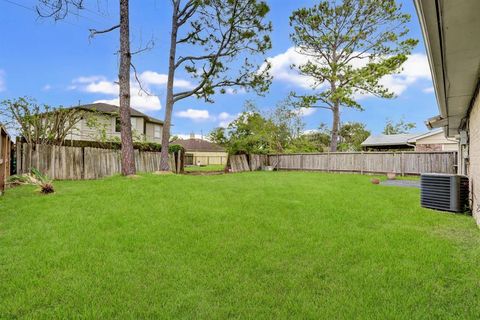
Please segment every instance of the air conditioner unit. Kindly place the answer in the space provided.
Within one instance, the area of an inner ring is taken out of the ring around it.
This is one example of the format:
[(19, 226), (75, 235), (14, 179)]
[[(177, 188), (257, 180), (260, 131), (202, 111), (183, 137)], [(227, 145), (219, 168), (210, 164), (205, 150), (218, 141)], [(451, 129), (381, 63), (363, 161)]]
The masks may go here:
[(468, 177), (454, 174), (438, 174), (428, 173), (421, 175), (421, 206), (427, 208), (444, 211), (457, 212), (466, 212), (469, 208), (469, 186)]

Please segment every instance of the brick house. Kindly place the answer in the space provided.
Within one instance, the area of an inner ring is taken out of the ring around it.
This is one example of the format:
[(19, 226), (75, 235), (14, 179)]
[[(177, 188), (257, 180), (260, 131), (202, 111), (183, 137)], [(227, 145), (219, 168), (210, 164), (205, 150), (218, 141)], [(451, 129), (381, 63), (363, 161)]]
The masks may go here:
[(458, 151), (458, 140), (445, 137), (444, 130), (440, 128), (421, 134), (413, 134), (371, 135), (361, 144), (363, 150), (368, 151), (419, 151), (423, 152), (432, 151)]
[(460, 144), (459, 149), (459, 173), (468, 175), (470, 182), (470, 188), (473, 216), (480, 225), (480, 80), (480, 0), (414, 0), (424, 38), (433, 79), (435, 91), (439, 109), (439, 115), (428, 120), (429, 127), (444, 128), (446, 137), (458, 139)]
[(415, 145), (415, 151), (427, 152), (428, 151), (458, 151), (458, 141), (455, 139), (450, 139), (446, 137), (444, 132), (442, 128), (438, 128), (426, 133), (417, 136), (408, 140), (409, 144)]

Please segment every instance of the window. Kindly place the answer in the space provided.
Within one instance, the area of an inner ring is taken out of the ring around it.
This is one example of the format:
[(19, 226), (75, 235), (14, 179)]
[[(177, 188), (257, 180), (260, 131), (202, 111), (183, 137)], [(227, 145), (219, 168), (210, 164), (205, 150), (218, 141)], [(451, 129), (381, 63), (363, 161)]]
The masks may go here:
[(154, 125), (154, 138), (161, 138), (161, 126), (159, 125)]
[(120, 118), (117, 117), (115, 120), (115, 132), (121, 132), (121, 123)]
[(137, 124), (136, 118), (133, 118), (132, 116), (131, 121), (131, 125), (132, 131), (137, 129), (136, 126), (136, 122)]
[[(116, 118), (115, 121), (115, 132), (121, 132), (121, 122), (120, 118)], [(136, 118), (131, 118), (131, 125), (132, 131), (137, 129), (136, 124)]]

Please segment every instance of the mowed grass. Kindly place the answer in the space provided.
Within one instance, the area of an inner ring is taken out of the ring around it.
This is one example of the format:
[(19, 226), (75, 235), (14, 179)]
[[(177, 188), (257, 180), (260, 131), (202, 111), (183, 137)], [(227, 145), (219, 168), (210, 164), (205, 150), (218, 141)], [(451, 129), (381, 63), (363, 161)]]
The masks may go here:
[(213, 165), (199, 166), (193, 165), (195, 166), (187, 166), (185, 167), (185, 171), (190, 172), (197, 172), (216, 171), (224, 171), (225, 167), (225, 165)]
[(255, 319), (348, 319), (411, 319), (480, 318), (480, 232), (471, 217), (438, 212), (419, 208), (419, 189), (371, 185), (369, 176), (294, 172), (257, 172), (214, 176), (146, 175), (136, 179), (117, 177), (96, 181), (56, 182), (57, 193), (43, 197), (28, 186), (9, 190), (0, 200), (0, 318), (54, 318), (143, 319), (147, 318), (206, 319), (244, 318)]

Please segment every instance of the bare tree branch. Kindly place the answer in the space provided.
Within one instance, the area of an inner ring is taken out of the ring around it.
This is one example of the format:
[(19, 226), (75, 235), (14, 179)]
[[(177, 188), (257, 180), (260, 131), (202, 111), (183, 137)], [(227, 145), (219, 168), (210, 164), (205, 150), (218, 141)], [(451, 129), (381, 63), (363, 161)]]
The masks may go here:
[(94, 38), (96, 35), (101, 34), (109, 33), (110, 32), (120, 28), (120, 24), (116, 25), (115, 25), (107, 29), (101, 30), (93, 29), (89, 29), (90, 34), (89, 38)]

